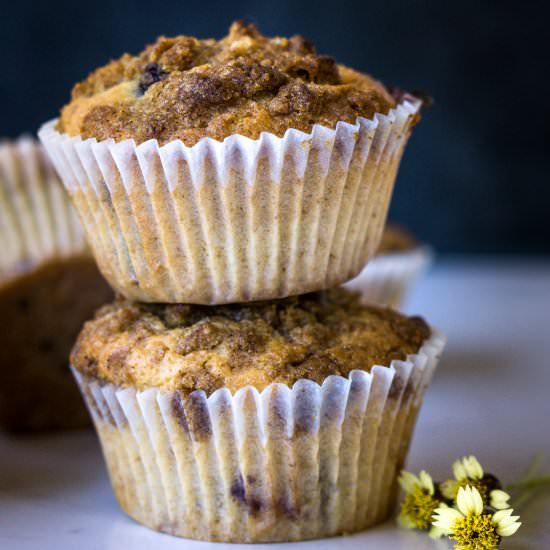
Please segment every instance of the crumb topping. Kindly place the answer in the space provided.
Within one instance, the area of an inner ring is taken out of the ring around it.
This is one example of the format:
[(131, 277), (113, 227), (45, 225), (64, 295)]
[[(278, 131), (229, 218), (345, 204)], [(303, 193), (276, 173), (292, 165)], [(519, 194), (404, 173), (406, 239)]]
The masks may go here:
[(211, 39), (200, 40), (189, 36), (161, 37), (137, 56), (127, 54), (92, 73), (89, 77), (74, 87), (70, 103), (62, 109), (58, 127), (59, 131), (88, 138), (121, 140), (132, 138), (138, 143), (157, 138), (161, 145), (178, 138), (188, 145), (192, 145), (206, 136), (219, 140), (236, 133), (255, 139), (264, 131), (281, 137), (289, 127), (309, 132), (316, 123), (333, 128), (339, 120), (354, 123), (358, 116), (370, 118), (376, 113), (385, 113), (395, 105), (394, 97), (378, 82), (370, 77), (338, 64), (329, 56), (317, 54), (312, 44), (301, 36), (266, 38), (252, 25), (234, 22), (226, 37), (218, 41)]
[(299, 379), (306, 378), (320, 383), (331, 374), (346, 376), (353, 369), (369, 370), (373, 365), (389, 365), (393, 359), (405, 359), (407, 355), (416, 353), (430, 334), (429, 326), (420, 317), (408, 317), (386, 308), (360, 305), (357, 294), (340, 289), (274, 301), (220, 306), (206, 306), (171, 304), (141, 304), (119, 300), (99, 310), (95, 319), (85, 325), (72, 352), (72, 365), (83, 373), (120, 386), (131, 386), (139, 388), (156, 387), (169, 390), (178, 390), (185, 395), (198, 388), (209, 394), (222, 386), (233, 391), (250, 384), (260, 390), (275, 381), (291, 385)]

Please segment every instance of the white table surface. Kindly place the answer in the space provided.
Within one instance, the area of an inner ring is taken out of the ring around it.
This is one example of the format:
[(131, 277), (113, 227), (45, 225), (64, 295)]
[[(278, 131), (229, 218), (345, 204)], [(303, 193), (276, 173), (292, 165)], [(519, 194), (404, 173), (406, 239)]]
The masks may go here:
[[(550, 263), (500, 261), (448, 260), (439, 264), (417, 287), (410, 298), (407, 311), (422, 314), (433, 324), (447, 333), (449, 340), (442, 362), (429, 389), (421, 412), (408, 463), (409, 469), (427, 468), (438, 478), (448, 477), (452, 460), (466, 453), (474, 453), (489, 470), (507, 481), (519, 475), (534, 451), (541, 450), (550, 455)], [(21, 550), (50, 549), (60, 550), (177, 549), (237, 548), (241, 546), (194, 542), (155, 533), (133, 522), (120, 511), (112, 494), (97, 442), (93, 433), (75, 433), (66, 435), (15, 439), (0, 435), (0, 550)], [(295, 549), (316, 549), (407, 550), (451, 547), (447, 542), (431, 542), (425, 535), (401, 530), (389, 522), (379, 528), (350, 537), (292, 544)], [(502, 545), (507, 550), (550, 548), (550, 496), (550, 492), (537, 496), (523, 511), (523, 525), (518, 534)], [(280, 545), (257, 545), (272, 549)]]

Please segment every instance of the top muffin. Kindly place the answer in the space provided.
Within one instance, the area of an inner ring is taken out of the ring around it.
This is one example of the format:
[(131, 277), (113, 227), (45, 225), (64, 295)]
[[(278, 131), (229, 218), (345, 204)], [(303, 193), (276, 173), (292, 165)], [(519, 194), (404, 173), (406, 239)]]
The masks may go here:
[(396, 103), (389, 91), (380, 83), (368, 76), (336, 63), (333, 58), (317, 54), (312, 44), (301, 36), (266, 38), (254, 26), (236, 22), (231, 27), (228, 35), (219, 41), (211, 39), (201, 40), (186, 36), (171, 38), (161, 37), (137, 56), (127, 54), (92, 73), (88, 78), (73, 88), (71, 102), (62, 109), (57, 129), (72, 136), (87, 138), (122, 140), (132, 138), (139, 143), (155, 138), (162, 145), (179, 138), (189, 147), (205, 136), (221, 141), (234, 133), (257, 139), (262, 131), (282, 136), (289, 127), (310, 133), (314, 124), (335, 128), (337, 121), (354, 123), (357, 117), (372, 118), (375, 113), (387, 113)]

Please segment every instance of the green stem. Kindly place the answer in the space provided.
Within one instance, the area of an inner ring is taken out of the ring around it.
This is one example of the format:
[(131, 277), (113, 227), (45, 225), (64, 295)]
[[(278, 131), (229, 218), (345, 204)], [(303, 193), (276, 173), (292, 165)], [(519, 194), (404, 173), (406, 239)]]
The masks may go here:
[(543, 464), (545, 460), (545, 455), (542, 451), (538, 451), (540, 452), (535, 453), (530, 462), (527, 469), (523, 479), (530, 479), (534, 477), (537, 472)]
[(516, 511), (520, 509), (533, 497), (536, 492), (535, 490), (527, 490), (522, 493), (516, 498), (511, 502), (511, 507)]
[(523, 476), (517, 480), (509, 484), (506, 488), (507, 490), (514, 489), (519, 490), (519, 494), (512, 500), (511, 505), (516, 510), (525, 505), (535, 494), (538, 488), (548, 483), (550, 476), (546, 475), (535, 479), (535, 474), (539, 471), (545, 461), (545, 454), (542, 452), (536, 452), (532, 458)]
[(506, 488), (510, 490), (519, 488), (524, 489), (529, 489), (536, 488), (543, 485), (550, 484), (550, 474), (546, 474), (537, 478), (524, 478), (508, 484)]

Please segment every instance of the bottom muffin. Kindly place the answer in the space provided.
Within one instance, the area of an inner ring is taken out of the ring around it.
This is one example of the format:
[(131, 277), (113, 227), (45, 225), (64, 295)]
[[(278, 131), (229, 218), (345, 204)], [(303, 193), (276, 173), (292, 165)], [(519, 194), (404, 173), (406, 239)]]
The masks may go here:
[(101, 276), (91, 255), (84, 255), (49, 260), (36, 267), (26, 267), (22, 273), (0, 281), (0, 426), (12, 431), (79, 428), (90, 424), (90, 420), (70, 372), (68, 359), (72, 345), (82, 325), (99, 306), (112, 299), (113, 293)]
[(384, 231), (380, 245), (376, 254), (357, 277), (346, 284), (346, 288), (361, 291), (362, 301), (367, 304), (377, 304), (397, 308), (403, 305), (404, 300), (418, 278), (427, 270), (431, 263), (433, 254), (428, 246), (419, 244), (412, 235), (398, 225), (390, 224)]
[(99, 434), (115, 494), (122, 508), (132, 517), (150, 528), (179, 536), (211, 541), (256, 542), (303, 540), (354, 532), (382, 522), (391, 513), (396, 493), (396, 474), (403, 465), (419, 406), (445, 340), (420, 318), (406, 317), (388, 309), (360, 305), (356, 294), (341, 289), (276, 301), (214, 307), (202, 306), (137, 304), (121, 300), (102, 308), (82, 331), (73, 350), (71, 362)]

